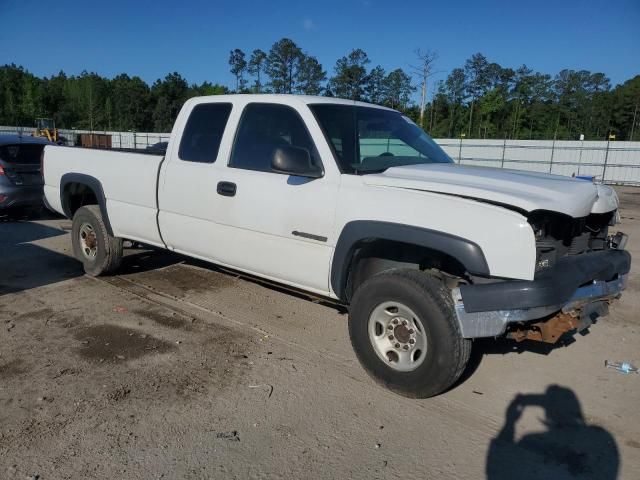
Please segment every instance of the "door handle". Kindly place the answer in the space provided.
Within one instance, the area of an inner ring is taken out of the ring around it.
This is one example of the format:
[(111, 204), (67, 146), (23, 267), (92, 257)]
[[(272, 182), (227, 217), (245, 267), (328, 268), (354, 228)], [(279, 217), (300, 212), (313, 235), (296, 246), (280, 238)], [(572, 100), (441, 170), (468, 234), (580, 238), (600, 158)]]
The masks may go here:
[(230, 197), (235, 196), (237, 188), (236, 184), (231, 182), (222, 181), (217, 184), (217, 193), (224, 196), (228, 196)]

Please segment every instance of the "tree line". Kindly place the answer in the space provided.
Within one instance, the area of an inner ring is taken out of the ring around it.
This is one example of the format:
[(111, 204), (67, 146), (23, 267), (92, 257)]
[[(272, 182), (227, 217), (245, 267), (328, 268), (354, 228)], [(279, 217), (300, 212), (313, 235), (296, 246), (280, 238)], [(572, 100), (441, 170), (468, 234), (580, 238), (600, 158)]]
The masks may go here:
[(640, 120), (640, 74), (613, 88), (605, 73), (565, 69), (554, 76), (533, 71), (524, 64), (516, 69), (503, 67), (496, 63), (489, 62), (484, 55), (477, 53), (465, 62), (463, 67), (453, 69), (445, 80), (439, 82), (432, 104), (429, 128), (438, 136), (461, 136), (481, 138), (534, 139), (560, 139), (577, 140), (582, 134), (586, 140), (600, 140), (612, 138), (619, 140), (640, 139), (637, 125)]
[(230, 93), (226, 86), (207, 82), (190, 85), (179, 73), (172, 73), (148, 86), (140, 77), (121, 74), (111, 79), (86, 71), (76, 76), (68, 76), (63, 71), (50, 77), (38, 78), (23, 68), (15, 65), (0, 66), (0, 125), (33, 126), (36, 117), (52, 117), (59, 128), (128, 131), (149, 131), (166, 132), (170, 130), (183, 102), (194, 96)]
[[(249, 53), (237, 48), (230, 51), (228, 61), (229, 69), (235, 80), (232, 88), (216, 83), (189, 84), (177, 71), (149, 85), (140, 78), (123, 74), (110, 79), (88, 71), (77, 75), (58, 74), (41, 78), (16, 65), (0, 66), (0, 124), (30, 126), (37, 117), (53, 117), (58, 127), (97, 130), (169, 132), (183, 102), (194, 96), (233, 93), (286, 93), (333, 96), (385, 105), (402, 111), (436, 137), (531, 139), (578, 139), (583, 134), (587, 140), (607, 139), (613, 134), (617, 140), (640, 139), (640, 74), (613, 88), (605, 73), (566, 69), (554, 75), (536, 72), (524, 65), (514, 69), (490, 61), (480, 53), (475, 54), (441, 80), (434, 82), (438, 57), (434, 51), (415, 50), (413, 65), (387, 71), (380, 65), (373, 65), (365, 50), (354, 49), (336, 61), (329, 75), (317, 58), (306, 52), (291, 39), (283, 38), (273, 44), (268, 51), (257, 48)], [(418, 102), (412, 101), (417, 91)]]
[(398, 68), (388, 73), (379, 65), (368, 71), (368, 66), (371, 62), (366, 52), (361, 49), (354, 49), (348, 54), (336, 61), (333, 76), (329, 78), (317, 58), (306, 53), (290, 39), (284, 38), (274, 44), (268, 52), (258, 49), (253, 50), (249, 56), (240, 49), (231, 50), (229, 57), (230, 71), (236, 78), (236, 92), (251, 93), (264, 93), (322, 95), (359, 100), (364, 100), (405, 110), (409, 107), (410, 97), (415, 88), (412, 84), (410, 75)]

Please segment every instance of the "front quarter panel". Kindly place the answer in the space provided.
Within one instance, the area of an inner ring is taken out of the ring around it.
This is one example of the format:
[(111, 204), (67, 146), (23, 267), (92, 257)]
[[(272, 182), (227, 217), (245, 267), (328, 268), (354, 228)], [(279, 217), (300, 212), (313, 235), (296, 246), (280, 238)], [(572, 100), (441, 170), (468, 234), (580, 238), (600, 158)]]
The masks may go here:
[(490, 276), (517, 279), (530, 280), (534, 278), (536, 255), (535, 238), (531, 227), (525, 217), (513, 211), (497, 206), (468, 199), (434, 193), (394, 187), (370, 186), (364, 184), (362, 176), (343, 175), (336, 216), (336, 230), (333, 241), (336, 242), (345, 226), (350, 222), (364, 220), (387, 222), (413, 226), (440, 232), (469, 240), (480, 247), (488, 265)]
[(591, 213), (597, 214), (610, 212), (617, 209), (619, 205), (619, 199), (614, 189), (608, 185), (596, 184), (598, 195), (598, 197), (592, 208)]

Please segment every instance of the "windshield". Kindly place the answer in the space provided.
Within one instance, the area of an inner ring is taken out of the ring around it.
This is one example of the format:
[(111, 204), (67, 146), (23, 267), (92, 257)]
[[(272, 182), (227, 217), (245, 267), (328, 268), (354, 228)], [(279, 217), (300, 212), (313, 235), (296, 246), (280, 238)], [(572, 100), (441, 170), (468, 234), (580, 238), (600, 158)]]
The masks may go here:
[(436, 163), (454, 163), (451, 159), (427, 134), (409, 119), (398, 112), (377, 108), (346, 105), (326, 104), (309, 105), (334, 151), (337, 160), (343, 173), (360, 174), (379, 172), (397, 166)]

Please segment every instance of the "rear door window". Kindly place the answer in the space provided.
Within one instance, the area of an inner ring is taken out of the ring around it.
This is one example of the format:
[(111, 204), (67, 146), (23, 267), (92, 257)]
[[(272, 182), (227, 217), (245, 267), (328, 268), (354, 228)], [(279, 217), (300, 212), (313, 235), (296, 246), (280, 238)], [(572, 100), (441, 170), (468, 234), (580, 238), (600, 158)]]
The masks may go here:
[(7, 163), (18, 164), (23, 164), (40, 165), (40, 157), (45, 145), (41, 144), (15, 144), (13, 145), (5, 145), (0, 147), (0, 159)]
[(184, 130), (180, 144), (178, 156), (181, 160), (202, 163), (212, 163), (216, 161), (222, 137), (233, 105), (229, 103), (206, 103), (197, 105), (192, 110)]

